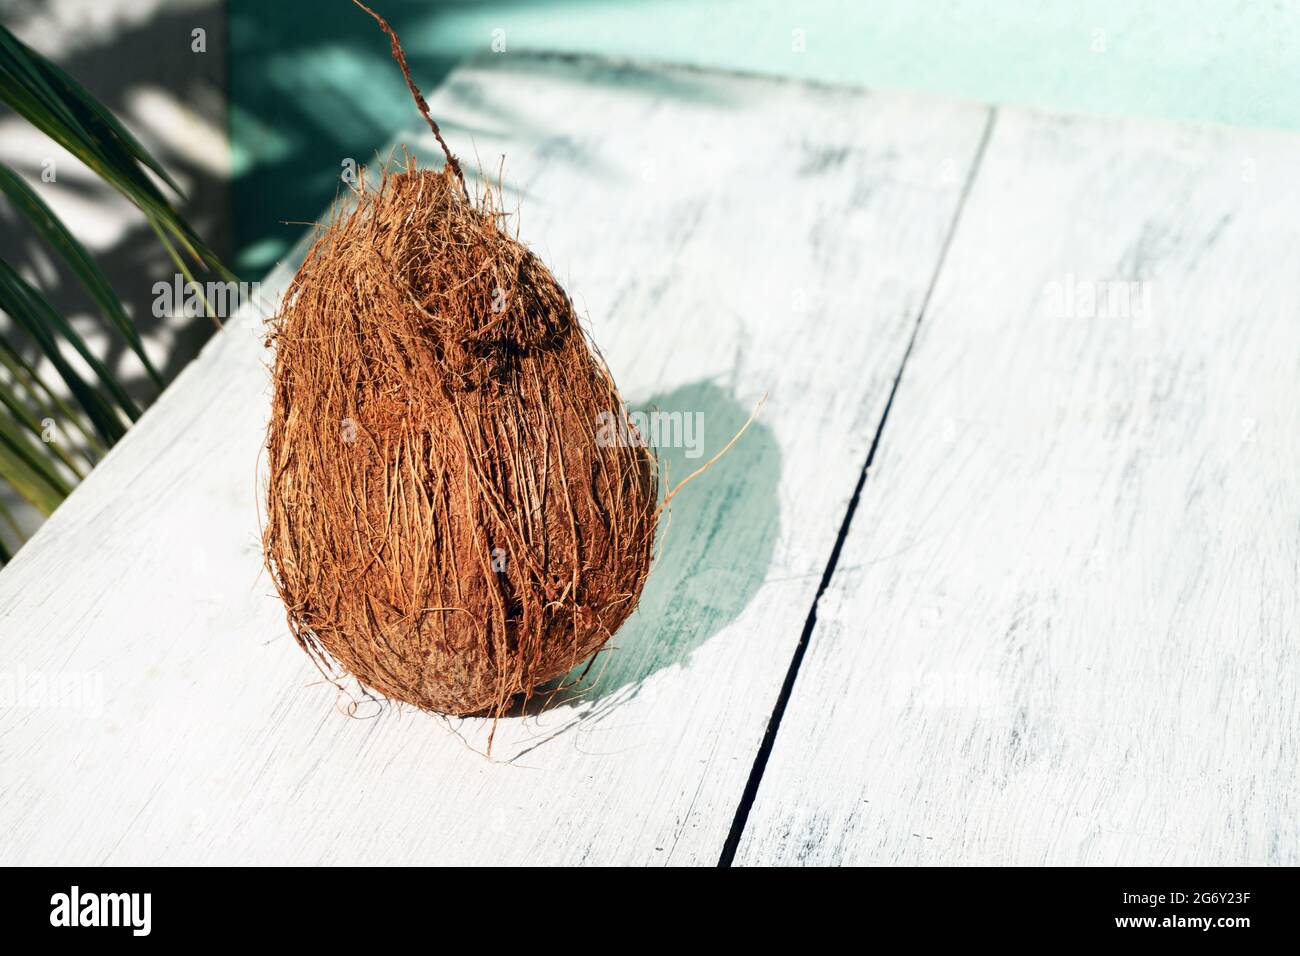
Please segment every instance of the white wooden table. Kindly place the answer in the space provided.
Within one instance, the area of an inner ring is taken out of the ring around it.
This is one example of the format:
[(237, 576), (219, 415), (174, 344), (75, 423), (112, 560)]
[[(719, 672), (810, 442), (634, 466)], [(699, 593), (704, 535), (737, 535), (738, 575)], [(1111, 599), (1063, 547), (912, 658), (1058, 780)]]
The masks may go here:
[[(461, 154), (504, 176), (522, 206), (522, 233), (580, 303), (625, 395), (636, 404), (703, 414), (710, 455), (768, 392), (761, 419), (734, 451), (677, 499), (662, 561), (593, 688), (542, 713), (504, 720), (488, 761), (485, 721), (437, 719), (326, 685), (290, 637), (258, 548), (269, 355), (250, 316), (237, 316), (0, 576), (0, 863), (931, 863), (1242, 864), (1299, 862), (1300, 328), (1300, 141), (1295, 136), (1047, 115), (753, 78), (510, 54), (460, 68), (431, 100)], [(1078, 292), (1140, 282), (1130, 307), (1090, 308)], [(682, 448), (663, 450), (673, 475), (695, 465)], [(438, 150), (419, 134), (407, 141), (431, 164)], [(269, 281), (274, 294), (293, 271), (286, 262)]]

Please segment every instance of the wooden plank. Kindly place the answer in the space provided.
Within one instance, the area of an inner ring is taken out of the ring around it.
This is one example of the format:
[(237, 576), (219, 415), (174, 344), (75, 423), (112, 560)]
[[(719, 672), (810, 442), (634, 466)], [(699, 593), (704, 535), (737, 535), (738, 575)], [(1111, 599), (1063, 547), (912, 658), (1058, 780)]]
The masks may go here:
[(1009, 113), (999, 114), (888, 419), (739, 846), (737, 863), (954, 864), (1296, 864), (1300, 858), (1297, 694), (1300, 527), (1300, 273), (1286, 264), (1300, 237), (1299, 138), (1285, 135)]
[[(448, 721), (359, 701), (354, 720), (341, 712), (355, 702), (323, 683), (286, 631), (282, 610), (260, 565), (257, 468), (269, 404), (266, 350), (242, 320), (213, 343), (0, 577), (0, 659), (16, 673), (83, 680), (77, 708), (29, 695), (0, 713), (0, 860), (6, 863), (715, 863), (946, 235), (987, 114), (977, 107), (774, 81), (510, 55), (458, 70), (432, 101), (465, 156), (471, 130), (478, 156), (493, 175), (504, 152), (507, 183), (522, 196), (522, 230), (582, 307), (625, 395), (635, 403), (704, 416), (701, 455), (721, 447), (765, 391), (771, 396), (756, 426), (726, 459), (678, 497), (662, 556), (633, 621), (619, 634), (595, 688), (542, 714), (504, 720), (488, 762), (484, 720)], [(663, 450), (674, 477), (703, 461), (682, 446)], [(437, 147), (421, 136), (417, 152), (432, 162)]]

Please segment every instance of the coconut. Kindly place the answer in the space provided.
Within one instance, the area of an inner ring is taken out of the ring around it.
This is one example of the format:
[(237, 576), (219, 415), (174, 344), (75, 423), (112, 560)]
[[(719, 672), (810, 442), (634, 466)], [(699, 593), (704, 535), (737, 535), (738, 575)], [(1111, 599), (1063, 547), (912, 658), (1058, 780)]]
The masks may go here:
[(268, 565), (297, 641), (332, 678), (346, 672), (385, 696), (448, 715), (503, 714), (514, 701), (567, 674), (605, 645), (636, 605), (649, 570), (657, 516), (658, 483), (654, 456), (630, 430), (608, 428), (611, 414), (626, 422), (625, 406), (607, 367), (585, 333), (569, 297), (543, 263), (510, 232), (498, 195), (484, 186), (472, 198), (460, 169), (411, 79), (395, 35), (371, 10), (392, 39), (394, 55), (447, 157), (442, 170), (422, 169), (408, 153), (384, 168), (377, 187), (361, 182), (320, 228), (269, 329), (274, 346), (273, 403), (268, 432), (268, 506), (263, 544)]

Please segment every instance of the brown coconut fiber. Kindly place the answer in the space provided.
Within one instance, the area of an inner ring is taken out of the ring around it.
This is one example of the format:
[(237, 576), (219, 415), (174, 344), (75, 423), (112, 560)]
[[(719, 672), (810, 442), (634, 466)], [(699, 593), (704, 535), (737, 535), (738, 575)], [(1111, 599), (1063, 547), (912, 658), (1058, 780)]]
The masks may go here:
[[(638, 443), (602, 438), (602, 412), (626, 417), (619, 390), (582, 329), (569, 297), (538, 258), (505, 230), (505, 217), (490, 190), (471, 201), (458, 165), (449, 151), (442, 171), (419, 169), (411, 156), (384, 172), (379, 187), (357, 186), (351, 210), (337, 208), (319, 232), (270, 327), (275, 349), (273, 405), (268, 438), (269, 490), (263, 548), (297, 642), (334, 678), (343, 670), (388, 697), (446, 715), (502, 715), (514, 700), (569, 672), (603, 646), (634, 609), (650, 566), (658, 489), (654, 456)], [(411, 83), (396, 37), (392, 35), (394, 53)], [(412, 83), (422, 114), (428, 110)]]

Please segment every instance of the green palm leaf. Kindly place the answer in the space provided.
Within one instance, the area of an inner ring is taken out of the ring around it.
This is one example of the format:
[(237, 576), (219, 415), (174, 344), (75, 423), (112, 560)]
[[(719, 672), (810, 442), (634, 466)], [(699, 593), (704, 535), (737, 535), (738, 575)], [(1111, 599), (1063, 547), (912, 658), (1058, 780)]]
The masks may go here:
[(180, 191), (162, 168), (118, 121), (66, 73), (0, 26), (0, 99), (56, 141), (168, 231), (195, 260), (230, 281), (236, 279), (184, 221), (146, 174), (145, 169), (153, 171), (180, 195)]
[[(45, 441), (45, 422), (36, 416), (13, 395), (0, 387), (0, 402), (12, 417), (12, 422), (8, 422), (0, 415), (0, 428), (7, 428), (13, 430), (14, 424), (26, 430), (32, 437), (48, 447), (50, 454), (57, 459), (74, 475), (79, 479), (84, 477), (84, 473), (74, 460), (57, 441)], [(49, 420), (57, 423), (57, 419), (49, 418)]]
[(77, 432), (83, 445), (86, 462), (92, 466), (107, 449), (95, 434), (83, 424), (82, 417), (76, 412), (43, 380), (32, 366), (14, 347), (8, 340), (0, 335), (0, 363), (8, 373), (15, 389), (22, 389), (21, 397), (16, 392), (8, 393), (15, 402), (23, 403), (42, 419), (51, 418), (71, 425)]
[[(111, 402), (85, 382), (63, 355), (53, 329), (72, 334), (75, 347), (79, 342), (78, 350), (102, 379), (112, 383), (115, 393), (125, 394), (77, 335), (64, 318), (48, 304), (43, 295), (28, 283), (4, 261), (0, 259), (0, 309), (6, 312), (30, 335), (53, 365), (102, 438), (110, 445), (125, 433), (125, 429)], [(134, 409), (134, 404), (126, 397), (127, 407)]]
[[(21, 529), (6, 506), (0, 501), (0, 521), (13, 532), (15, 540), (21, 540), (22, 536)], [(12, 553), (6, 544), (3, 535), (0, 535), (0, 564), (5, 563), (12, 558)]]
[(50, 514), (70, 491), (70, 487), (44, 455), (33, 448), (31, 444), (6, 416), (0, 414), (0, 475), (21, 495), (44, 514)]
[[(141, 410), (68, 320), (10, 264), (0, 260), (0, 307), (51, 364), (62, 381), (68, 400), (51, 388), (13, 339), (0, 332), (0, 479), (43, 514), (50, 514), (103, 452), (125, 433), (128, 423), (139, 417)], [(181, 195), (176, 182), (115, 117), (64, 71), (0, 26), (0, 100), (68, 151), (140, 209), (179, 272), (191, 282), (195, 265), (232, 282), (235, 278), (176, 211), (158, 183)], [(0, 189), (46, 245), (63, 260), (115, 330), (142, 362), (153, 382), (161, 388), (162, 378), (145, 353), (139, 332), (100, 267), (39, 195), (11, 169), (0, 164)], [(7, 561), (22, 538), (20, 524), (0, 501), (0, 522), (10, 536), (0, 538), (0, 565)], [(45, 432), (51, 419), (73, 439), (69, 444)], [(72, 349), (82, 361), (75, 365), (65, 347)], [(81, 362), (93, 374), (90, 380), (83, 376)]]
[(104, 387), (116, 400), (122, 411), (133, 421), (141, 414), (140, 409), (103, 363), (93, 352), (64, 316), (51, 306), (43, 294), (25, 280), (4, 261), (0, 259), (0, 309), (4, 310), (36, 340), (51, 361), (57, 364), (61, 356), (58, 346), (58, 339), (51, 330), (72, 346), (95, 373)]
[(109, 320), (143, 364), (155, 385), (162, 388), (162, 379), (145, 352), (142, 341), (133, 322), (127, 314), (103, 273), (81, 244), (72, 235), (34, 190), (5, 165), (0, 164), (0, 188), (65, 262), (84, 287), (100, 306)]

